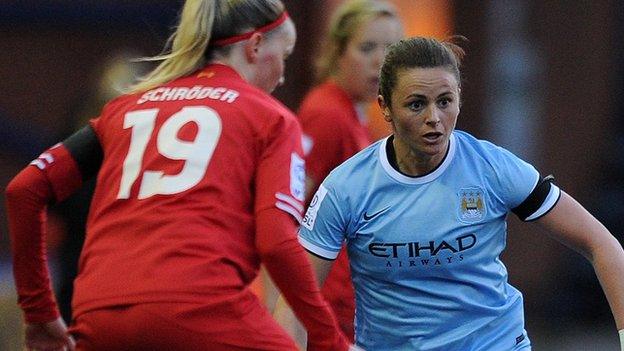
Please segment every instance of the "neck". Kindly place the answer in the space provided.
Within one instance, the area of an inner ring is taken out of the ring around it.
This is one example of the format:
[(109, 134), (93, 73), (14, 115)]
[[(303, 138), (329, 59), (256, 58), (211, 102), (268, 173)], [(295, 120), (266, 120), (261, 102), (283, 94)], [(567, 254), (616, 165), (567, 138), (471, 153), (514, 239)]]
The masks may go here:
[(248, 82), (252, 81), (254, 76), (254, 72), (252, 68), (248, 63), (244, 57), (242, 52), (235, 47), (233, 47), (228, 53), (227, 55), (215, 55), (209, 62), (209, 64), (220, 64), (228, 66), (235, 70), (244, 79)]
[(444, 153), (432, 155), (416, 152), (407, 146), (400, 142), (394, 136), (393, 141), (393, 145), (395, 152), (396, 163), (399, 168), (399, 171), (409, 176), (421, 176), (429, 173), (433, 171), (441, 164), (445, 157), (449, 147), (448, 141)]

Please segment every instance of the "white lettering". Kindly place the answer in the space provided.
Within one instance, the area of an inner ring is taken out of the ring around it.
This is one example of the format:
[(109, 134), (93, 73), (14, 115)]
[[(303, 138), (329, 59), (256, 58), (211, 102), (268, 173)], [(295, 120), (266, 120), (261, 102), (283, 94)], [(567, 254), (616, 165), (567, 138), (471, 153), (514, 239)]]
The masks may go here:
[(209, 99), (223, 101), (229, 103), (233, 103), (238, 97), (240, 95), (238, 91), (225, 88), (226, 87), (209, 87), (198, 85), (196, 85), (191, 88), (183, 87), (166, 88), (162, 87), (146, 92), (137, 100), (137, 104), (142, 104), (149, 101), (152, 102), (168, 101), (187, 100), (199, 100), (207, 98)]

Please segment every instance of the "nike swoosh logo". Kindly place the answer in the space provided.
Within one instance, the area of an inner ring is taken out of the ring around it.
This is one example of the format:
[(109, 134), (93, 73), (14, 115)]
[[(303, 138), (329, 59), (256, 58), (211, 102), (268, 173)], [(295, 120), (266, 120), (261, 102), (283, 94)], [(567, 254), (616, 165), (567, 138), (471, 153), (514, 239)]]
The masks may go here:
[(364, 220), (368, 221), (382, 213), (386, 211), (390, 206), (388, 206), (370, 215), (369, 216), (366, 211), (364, 214)]

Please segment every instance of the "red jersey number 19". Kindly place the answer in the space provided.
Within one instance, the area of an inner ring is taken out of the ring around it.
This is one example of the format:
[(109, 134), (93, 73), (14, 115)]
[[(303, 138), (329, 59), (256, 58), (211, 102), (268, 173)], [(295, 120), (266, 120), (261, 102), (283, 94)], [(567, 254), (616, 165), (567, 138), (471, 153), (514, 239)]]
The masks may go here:
[[(216, 111), (204, 106), (191, 106), (183, 108), (174, 114), (163, 123), (158, 132), (156, 143), (158, 152), (164, 157), (174, 160), (185, 160), (184, 166), (178, 174), (172, 175), (165, 175), (163, 171), (153, 170), (144, 170), (137, 199), (145, 199), (158, 194), (168, 195), (182, 192), (191, 188), (200, 182), (204, 175), (221, 133), (221, 121)], [(128, 199), (133, 185), (141, 173), (141, 167), (144, 153), (155, 126), (156, 118), (160, 109), (147, 109), (127, 113), (124, 120), (124, 129), (132, 128), (131, 140), (128, 152), (123, 164), (123, 168), (119, 191), (117, 199)], [(178, 139), (177, 135), (181, 128), (189, 122), (194, 122), (197, 127), (197, 133), (194, 141), (186, 141)]]

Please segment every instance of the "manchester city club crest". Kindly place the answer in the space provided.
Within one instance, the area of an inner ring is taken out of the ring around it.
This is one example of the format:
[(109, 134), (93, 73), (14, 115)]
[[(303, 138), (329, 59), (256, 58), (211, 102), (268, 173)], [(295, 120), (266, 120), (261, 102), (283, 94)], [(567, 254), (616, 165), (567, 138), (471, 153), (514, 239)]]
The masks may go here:
[(473, 187), (468, 188), (461, 188), (458, 193), (459, 201), (459, 219), (464, 222), (474, 223), (482, 220), (485, 216), (486, 210), (484, 192), (481, 188)]

